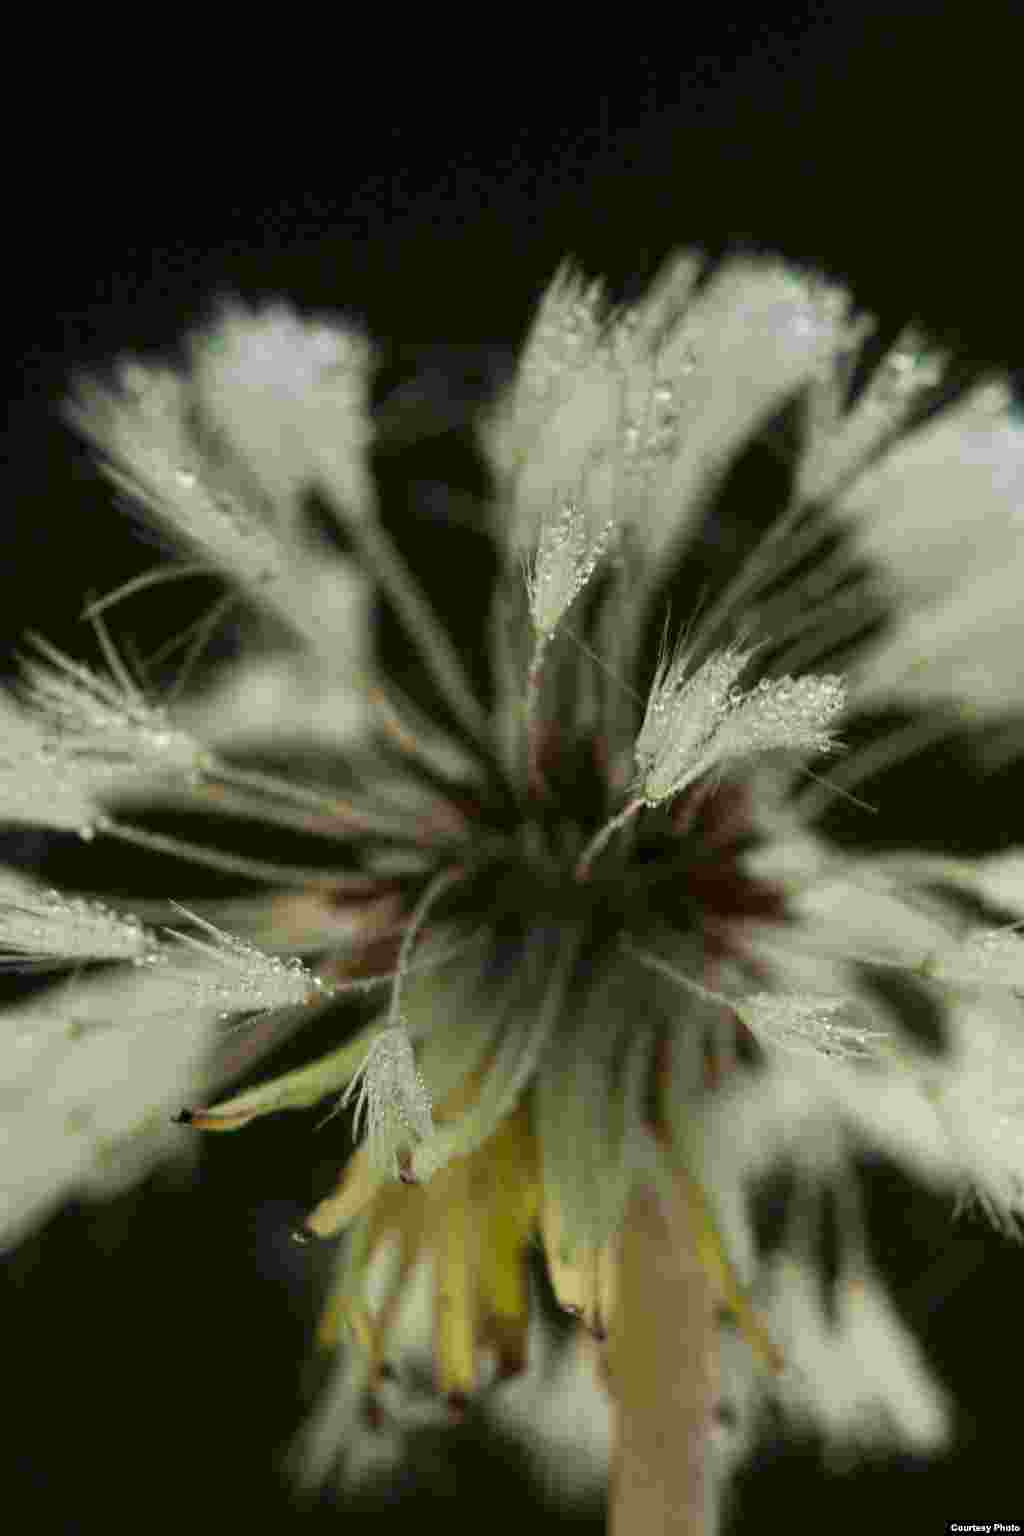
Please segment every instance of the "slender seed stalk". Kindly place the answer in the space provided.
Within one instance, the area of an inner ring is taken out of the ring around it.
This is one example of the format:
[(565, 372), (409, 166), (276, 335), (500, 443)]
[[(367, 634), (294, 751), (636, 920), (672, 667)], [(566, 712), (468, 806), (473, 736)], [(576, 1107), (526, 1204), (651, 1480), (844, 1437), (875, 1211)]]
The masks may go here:
[(457, 653), (444, 626), (439, 622), (413, 580), (384, 529), (377, 523), (353, 518), (345, 523), (346, 530), (360, 547), (369, 567), (374, 571), (408, 629), (454, 715), (475, 740), (486, 740), (489, 734), (486, 716), (475, 698)]
[(395, 1028), (401, 1023), (401, 993), (402, 983), (408, 970), (412, 952), (423, 926), (433, 906), (446, 890), (463, 877), (464, 871), (457, 866), (442, 871), (431, 881), (408, 919), (400, 946), (389, 1012), (389, 1024)]
[(624, 825), (642, 808), (645, 802), (641, 797), (630, 802), (621, 812), (606, 823), (585, 848), (576, 865), (575, 878), (578, 883), (588, 879), (590, 868), (596, 856), (600, 853), (616, 831)]
[[(166, 854), (216, 870), (275, 885), (307, 888), (334, 887), (336, 874), (329, 870), (262, 861), (234, 854), (104, 817), (96, 821), (94, 831), (152, 851)], [(339, 871), (341, 879), (352, 871)]]
[(817, 784), (799, 795), (796, 800), (802, 816), (810, 823), (827, 809), (835, 795), (873, 775), (891, 767), (955, 733), (961, 723), (951, 713), (944, 712), (936, 715), (926, 715), (908, 722), (903, 728), (883, 735), (875, 742), (850, 755)]
[(409, 831), (403, 829), (399, 819), (375, 813), (371, 810), (330, 794), (316, 791), (263, 772), (240, 768), (217, 761), (208, 771), (210, 777), (226, 784), (287, 800), (297, 806), (318, 812), (323, 816), (336, 820), (353, 831), (384, 832), (393, 835), (410, 835)]
[(542, 778), (539, 763), (540, 727), (539, 712), (542, 672), (550, 635), (538, 632), (527, 678), (526, 703), (527, 772), (529, 784), (538, 784)]

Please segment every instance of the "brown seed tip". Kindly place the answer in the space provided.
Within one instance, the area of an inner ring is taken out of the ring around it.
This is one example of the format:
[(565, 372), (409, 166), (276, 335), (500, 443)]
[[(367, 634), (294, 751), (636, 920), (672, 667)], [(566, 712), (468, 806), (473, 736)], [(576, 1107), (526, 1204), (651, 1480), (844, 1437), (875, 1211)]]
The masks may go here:
[(526, 1368), (526, 1355), (524, 1349), (509, 1349), (499, 1354), (495, 1384), (505, 1382), (522, 1374)]

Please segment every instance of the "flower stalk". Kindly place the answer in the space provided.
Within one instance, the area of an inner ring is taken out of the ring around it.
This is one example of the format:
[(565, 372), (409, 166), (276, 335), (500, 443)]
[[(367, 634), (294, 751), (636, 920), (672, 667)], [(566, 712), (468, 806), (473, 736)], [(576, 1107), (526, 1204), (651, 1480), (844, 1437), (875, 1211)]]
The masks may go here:
[(709, 1484), (708, 1447), (717, 1397), (717, 1337), (714, 1290), (682, 1198), (665, 1201), (650, 1187), (640, 1187), (630, 1197), (622, 1235), (617, 1305), (611, 1327), (608, 1356), (608, 1376), (615, 1423), (615, 1447), (609, 1486), (609, 1536), (708, 1536), (714, 1491)]

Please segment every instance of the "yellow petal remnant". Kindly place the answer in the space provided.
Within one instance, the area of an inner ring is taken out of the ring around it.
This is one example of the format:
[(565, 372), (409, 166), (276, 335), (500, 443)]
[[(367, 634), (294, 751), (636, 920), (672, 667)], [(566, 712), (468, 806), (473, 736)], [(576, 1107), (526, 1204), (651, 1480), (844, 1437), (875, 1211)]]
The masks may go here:
[(544, 1196), (541, 1213), (541, 1227), (549, 1276), (557, 1299), (563, 1309), (580, 1318), (591, 1333), (600, 1339), (605, 1336), (610, 1325), (617, 1285), (618, 1243), (614, 1235), (601, 1246), (579, 1243), (573, 1249), (567, 1246), (560, 1207), (554, 1194), (547, 1190)]
[[(528, 1311), (526, 1251), (536, 1223), (539, 1200), (536, 1153), (526, 1105), (521, 1105), (482, 1146), (465, 1158), (454, 1158), (421, 1186), (380, 1180), (371, 1168), (365, 1146), (355, 1152), (336, 1191), (311, 1212), (306, 1228), (319, 1235), (332, 1235), (353, 1222), (353, 1247), (318, 1329), (318, 1344), (326, 1349), (337, 1343), (342, 1322), (370, 1364), (371, 1383), (380, 1376), (390, 1336), (414, 1269), (425, 1259), (432, 1267), (434, 1289), (434, 1351), (438, 1389), (456, 1408), (480, 1385), (481, 1352), (493, 1349), (500, 1377), (513, 1374), (525, 1366)], [(398, 1260), (382, 1298), (372, 1310), (363, 1293), (366, 1269), (388, 1244), (397, 1242)], [(441, 1114), (455, 1114), (465, 1106), (465, 1084), (442, 1107)]]
[(757, 1358), (773, 1373), (780, 1373), (786, 1364), (783, 1357), (751, 1303), (734, 1269), (713, 1219), (707, 1198), (700, 1184), (687, 1170), (680, 1168), (677, 1174), (676, 1182), (685, 1218), (692, 1231), (695, 1250), (719, 1296), (722, 1305), (732, 1314), (737, 1326)]
[(524, 1366), (529, 1302), (525, 1258), (526, 1249), (536, 1225), (539, 1200), (533, 1140), (525, 1107), (521, 1107), (500, 1126), (490, 1143), (490, 1157), (479, 1160), (475, 1171), (474, 1200), (486, 1206), (479, 1274), (482, 1326), (486, 1341), (494, 1345), (501, 1375), (511, 1375)]
[(310, 1232), (322, 1238), (333, 1237), (339, 1233), (363, 1212), (377, 1193), (382, 1183), (382, 1176), (371, 1166), (367, 1144), (363, 1144), (354, 1152), (334, 1193), (320, 1202), (306, 1219), (306, 1226)]
[(219, 1113), (215, 1111), (195, 1110), (197, 1111), (183, 1111), (176, 1117), (177, 1123), (186, 1124), (192, 1128), (203, 1131), (220, 1132), (238, 1130), (249, 1124), (256, 1114), (249, 1112)]
[(479, 1231), (472, 1219), (470, 1207), (471, 1189), (469, 1159), (455, 1161), (437, 1174), (428, 1195), (440, 1218), (435, 1243), (438, 1267), (435, 1302), (435, 1343), (439, 1389), (443, 1394), (469, 1397), (476, 1384), (477, 1299), (473, 1283), (479, 1268)]

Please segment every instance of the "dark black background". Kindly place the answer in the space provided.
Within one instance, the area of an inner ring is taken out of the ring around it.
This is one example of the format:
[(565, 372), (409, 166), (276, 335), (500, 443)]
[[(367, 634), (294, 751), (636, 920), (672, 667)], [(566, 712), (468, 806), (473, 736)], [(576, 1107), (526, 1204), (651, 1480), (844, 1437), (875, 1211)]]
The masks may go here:
[[(382, 35), (319, 36), (308, 16), (215, 41), (190, 18), (149, 18), (146, 31), (107, 41), (63, 33), (19, 54), (20, 92), (9, 125), (6, 334), (11, 370), (3, 484), (5, 559), (0, 575), (0, 651), (30, 625), (73, 647), (83, 595), (107, 589), (153, 562), (53, 410), (72, 368), (171, 344), (225, 291), (356, 313), (381, 343), (395, 383), (425, 364), (498, 366), (515, 346), (546, 278), (567, 253), (624, 295), (636, 291), (677, 244), (765, 246), (844, 278), (887, 321), (916, 317), (974, 360), (1024, 367), (1019, 234), (1019, 63), (1024, 27), (1011, 6), (866, 7), (760, 6), (758, 23), (730, 8), (578, 18), (575, 36), (557, 43), (526, 13), (440, 20), (422, 39), (397, 22)], [(343, 1129), (313, 1137), (309, 1117), (282, 1117), (206, 1148), (200, 1178), (181, 1191), (156, 1183), (103, 1209), (70, 1209), (4, 1261), (7, 1487), (28, 1491), (35, 1525), (64, 1530), (150, 1521), (160, 1511), (189, 1528), (339, 1519), (326, 1501), (296, 1517), (276, 1465), (300, 1413), (297, 1385), (315, 1303), (317, 1265), (288, 1244), (288, 1231), (346, 1155)], [(1018, 1386), (1021, 1252), (880, 1165), (871, 1173), (875, 1241), (899, 1301), (961, 1405), (957, 1455), (935, 1466), (891, 1461), (828, 1474), (814, 1448), (770, 1447), (741, 1487), (736, 1527), (944, 1530), (948, 1520), (1021, 1519)], [(474, 1444), (471, 1432), (394, 1493), (391, 1511), (349, 1517), (349, 1528), (396, 1529), (440, 1513), (455, 1531), (525, 1515), (543, 1528), (516, 1460)], [(1005, 778), (982, 814), (976, 785), (953, 753), (936, 756), (908, 832), (978, 850), (1022, 834)], [(142, 644), (160, 641), (167, 627), (158, 601), (133, 614)]]

